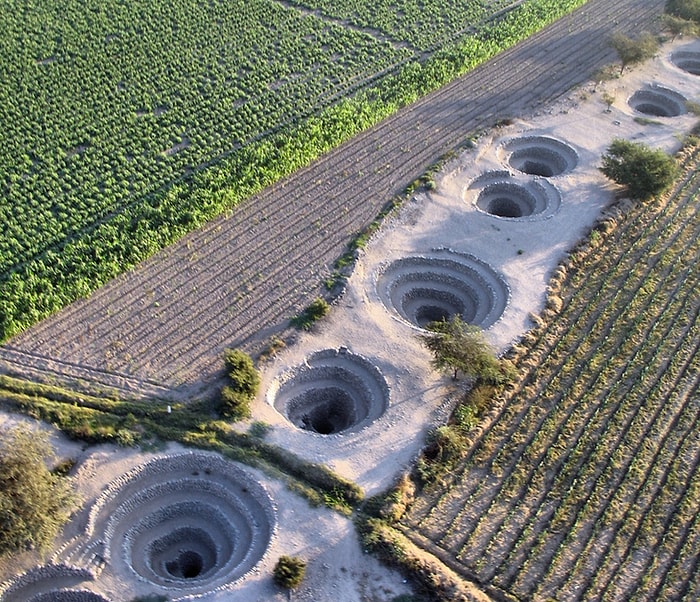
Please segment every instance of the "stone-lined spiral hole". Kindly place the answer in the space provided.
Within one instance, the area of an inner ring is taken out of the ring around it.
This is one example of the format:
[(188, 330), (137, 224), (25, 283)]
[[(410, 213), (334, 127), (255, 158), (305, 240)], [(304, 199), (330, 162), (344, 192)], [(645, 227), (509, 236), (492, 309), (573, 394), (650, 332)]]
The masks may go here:
[(499, 152), (505, 157), (505, 161), (509, 166), (518, 171), (530, 175), (544, 177), (552, 177), (560, 175), (574, 169), (578, 162), (578, 155), (572, 147), (560, 140), (545, 136), (527, 136), (509, 140), (502, 145)]
[(671, 62), (679, 68), (693, 75), (700, 75), (700, 52), (696, 51), (677, 51), (671, 55)]
[(514, 181), (510, 179), (488, 183), (481, 188), (475, 203), (480, 210), (496, 217), (510, 219), (527, 218), (535, 216), (549, 216), (557, 211), (561, 202), (561, 198), (556, 188), (544, 180), (533, 180), (525, 182)]
[(268, 401), (293, 424), (300, 429), (322, 435), (333, 435), (355, 430), (374, 421), (384, 413), (389, 401), (388, 387), (380, 371), (367, 359), (342, 348), (338, 350), (330, 349), (317, 352), (308, 357), (304, 364), (290, 370), (275, 380), (268, 392)]
[(159, 458), (139, 467), (124, 477), (117, 479), (97, 501), (91, 513), (90, 524), (104, 524), (105, 557), (107, 562), (122, 562), (142, 579), (166, 590), (178, 590), (193, 596), (230, 585), (250, 571), (264, 555), (275, 528), (275, 515), (271, 500), (263, 488), (240, 468), (217, 455), (197, 452)]
[(485, 328), (489, 327), (500, 317), (508, 302), (509, 292), (505, 281), (487, 264), (470, 255), (444, 250), (436, 250), (431, 257), (410, 257), (397, 260), (383, 270), (377, 280), (377, 290), (384, 304), (413, 326), (424, 328), (431, 322), (451, 319), (456, 316), (469, 323)]
[(675, 117), (684, 114), (686, 111), (685, 106), (686, 98), (680, 94), (672, 90), (659, 86), (652, 86), (636, 91), (629, 99), (628, 104), (636, 111), (648, 115), (656, 117)]
[(163, 578), (172, 577), (176, 579), (193, 579), (206, 575), (217, 563), (217, 545), (210, 535), (202, 529), (184, 527), (172, 531), (165, 537), (152, 543), (148, 552), (149, 556), (148, 561), (152, 569)]

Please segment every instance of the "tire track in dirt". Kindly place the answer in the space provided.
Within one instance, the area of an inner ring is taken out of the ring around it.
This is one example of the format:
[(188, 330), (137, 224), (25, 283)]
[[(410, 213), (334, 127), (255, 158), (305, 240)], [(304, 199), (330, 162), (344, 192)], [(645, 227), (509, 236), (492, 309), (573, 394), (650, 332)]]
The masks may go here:
[[(266, 336), (284, 331), (288, 319), (322, 292), (320, 282), (353, 235), (372, 220), (385, 203), (444, 153), (458, 146), (475, 130), (492, 126), (497, 119), (530, 112), (560, 97), (587, 78), (598, 67), (616, 58), (605, 42), (612, 30), (633, 33), (652, 28), (665, 3), (658, 0), (590, 0), (584, 7), (360, 135), (285, 180), (273, 186), (109, 284), (10, 341), (7, 347), (65, 364), (68, 375), (71, 364), (103, 372), (111, 372), (160, 383), (171, 388), (205, 385), (216, 376), (224, 346), (241, 346), (251, 349)], [(0, 358), (19, 370), (21, 366), (0, 348)]]

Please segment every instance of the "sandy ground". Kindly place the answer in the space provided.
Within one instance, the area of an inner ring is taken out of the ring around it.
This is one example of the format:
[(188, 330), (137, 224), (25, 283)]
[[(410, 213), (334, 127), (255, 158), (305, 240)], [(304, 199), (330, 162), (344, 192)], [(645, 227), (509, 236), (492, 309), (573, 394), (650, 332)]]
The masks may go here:
[[(656, 58), (613, 81), (581, 87), (558, 104), (481, 136), (472, 149), (453, 159), (435, 179), (437, 186), (433, 192), (417, 195), (385, 223), (363, 251), (345, 292), (329, 316), (263, 367), (261, 394), (253, 409), (253, 419), (272, 425), (267, 440), (311, 461), (324, 462), (340, 474), (357, 482), (369, 496), (387, 488), (401, 471), (409, 467), (420, 448), (426, 430), (446, 419), (455, 393), (448, 388), (449, 382), (429, 369), (429, 356), (416, 339), (418, 331), (381, 302), (376, 285), (379, 274), (391, 261), (408, 256), (430, 254), (434, 248), (447, 248), (478, 257), (503, 275), (511, 291), (504, 315), (486, 332), (497, 350), (504, 350), (530, 327), (530, 314), (542, 310), (549, 275), (570, 248), (583, 236), (614, 197), (615, 189), (596, 169), (601, 155), (613, 137), (624, 137), (672, 152), (698, 118), (688, 114), (672, 118), (653, 118), (656, 123), (644, 125), (633, 118), (642, 116), (629, 107), (626, 100), (642, 86), (653, 82), (676, 91), (693, 101), (700, 100), (698, 78), (675, 67), (668, 57), (678, 48), (700, 50), (700, 43), (681, 40), (663, 47)], [(262, 563), (230, 593), (207, 595), (208, 600), (284, 600), (287, 596), (273, 585), (270, 576), (274, 563), (281, 554), (299, 555), (309, 562), (306, 581), (294, 595), (295, 600), (332, 600), (336, 602), (383, 601), (410, 591), (400, 575), (381, 566), (361, 549), (351, 522), (325, 509), (312, 508), (278, 482), (255, 472), (278, 506), (278, 530)], [(390, 403), (382, 417), (358, 431), (345, 434), (321, 435), (295, 428), (272, 405), (271, 385), (284, 373), (315, 351), (344, 347), (371, 360), (380, 370), (390, 390)], [(470, 183), (484, 171), (505, 169), (500, 143), (522, 135), (544, 135), (564, 141), (576, 150), (580, 162), (573, 171), (550, 179), (561, 194), (561, 206), (553, 216), (515, 220), (494, 217), (476, 209)], [(60, 454), (81, 459), (74, 481), (88, 504), (108, 481), (150, 456), (135, 451), (103, 447), (87, 450), (55, 438)], [(151, 591), (118, 576), (83, 585), (115, 601)], [(4, 579), (39, 560), (28, 554), (9, 565), (0, 565)], [(616, 97), (609, 113), (601, 97), (603, 90)]]

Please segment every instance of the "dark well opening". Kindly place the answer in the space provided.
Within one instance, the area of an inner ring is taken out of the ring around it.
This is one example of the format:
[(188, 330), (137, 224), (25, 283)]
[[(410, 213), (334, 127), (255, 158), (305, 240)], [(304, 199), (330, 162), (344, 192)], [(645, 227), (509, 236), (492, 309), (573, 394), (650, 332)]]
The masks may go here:
[(634, 106), (637, 111), (647, 115), (662, 117), (668, 117), (675, 116), (663, 107), (655, 104), (649, 103), (641, 103)]
[(491, 200), (488, 206), (488, 213), (501, 217), (508, 218), (517, 218), (522, 217), (523, 214), (520, 205), (516, 202), (509, 198), (502, 197)]
[(540, 162), (529, 160), (525, 160), (519, 170), (527, 174), (544, 177), (551, 177), (555, 175), (554, 171), (550, 165)]
[(166, 562), (166, 569), (169, 574), (176, 578), (191, 579), (198, 577), (202, 573), (203, 565), (203, 560), (200, 554), (196, 552), (188, 550), (182, 550), (176, 560)]
[(446, 308), (437, 306), (425, 305), (427, 306), (422, 306), (417, 309), (415, 314), (415, 318), (417, 325), (423, 328), (432, 322), (449, 321), (452, 317), (451, 313)]
[(312, 388), (292, 401), (288, 409), (288, 417), (297, 427), (323, 435), (327, 435), (341, 432), (353, 426), (357, 421), (355, 409), (356, 403), (350, 394), (340, 387), (324, 385), (317, 388)]
[(344, 394), (338, 395), (338, 391), (331, 396), (308, 411), (302, 418), (302, 428), (324, 435), (331, 434), (342, 431), (352, 424), (352, 417), (350, 409), (352, 406), (352, 401)]

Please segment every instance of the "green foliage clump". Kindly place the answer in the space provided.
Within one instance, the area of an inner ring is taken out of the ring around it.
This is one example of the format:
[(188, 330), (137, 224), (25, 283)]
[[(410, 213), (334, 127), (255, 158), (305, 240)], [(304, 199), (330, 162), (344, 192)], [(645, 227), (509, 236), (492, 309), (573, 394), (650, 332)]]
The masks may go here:
[(609, 178), (615, 182), (626, 187), (630, 197), (634, 199), (645, 200), (662, 193), (670, 187), (679, 171), (675, 160), (661, 150), (650, 148), (642, 143), (635, 143), (622, 139), (615, 139), (608, 148), (607, 152), (603, 155), (600, 170)]
[(663, 17), (664, 28), (672, 35), (673, 39), (679, 36), (695, 36), (698, 32), (698, 24), (697, 22), (680, 17), (669, 14), (665, 14)]
[(658, 41), (651, 33), (643, 33), (635, 39), (628, 37), (621, 33), (614, 33), (610, 39), (610, 44), (616, 51), (621, 62), (621, 74), (627, 66), (641, 63), (653, 57), (658, 48)]
[(314, 323), (327, 315), (330, 310), (330, 306), (326, 300), (318, 296), (305, 310), (293, 318), (292, 318), (291, 322), (296, 328), (304, 330), (309, 330)]
[(305, 575), (306, 567), (306, 562), (298, 557), (282, 555), (278, 560), (274, 568), (273, 573), (274, 580), (278, 585), (287, 589), (294, 589), (300, 585)]
[(464, 455), (467, 445), (465, 437), (459, 429), (452, 425), (443, 425), (430, 431), (426, 441), (426, 445), (416, 463), (416, 473), (422, 485), (429, 485), (436, 482), (445, 474), (452, 470)]
[(693, 21), (700, 24), (700, 0), (667, 0), (665, 8), (665, 12), (676, 17), (686, 20)]
[(55, 457), (46, 433), (32, 430), (22, 425), (3, 432), (0, 441), (0, 533), (0, 555), (7, 555), (21, 551), (35, 549), (42, 551), (47, 549), (67, 519), (76, 501), (76, 497), (65, 478), (51, 472), (45, 462)]
[(480, 382), (499, 384), (506, 382), (513, 376), (509, 365), (498, 360), (480, 328), (462, 321), (456, 314), (450, 321), (431, 322), (428, 326), (429, 333), (418, 335), (419, 339), (433, 354), (432, 364), (435, 369), (440, 371), (449, 369), (453, 371), (453, 380), (456, 380), (460, 371)]
[(259, 391), (260, 377), (249, 355), (238, 349), (226, 349), (224, 353), (224, 360), (229, 380), (229, 384), (223, 387), (221, 393), (221, 412), (225, 417), (238, 420), (251, 416), (250, 403)]
[(381, 501), (378, 511), (378, 516), (391, 524), (399, 521), (414, 501), (415, 499), (416, 487), (414, 482), (410, 475), (403, 473), (399, 478), (397, 482), (394, 486)]

